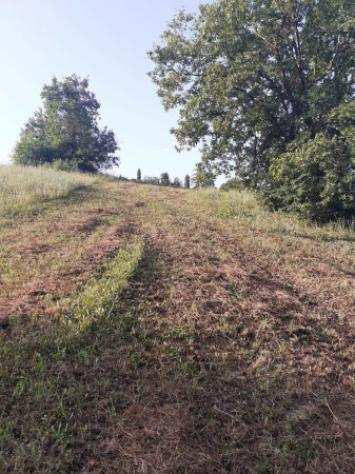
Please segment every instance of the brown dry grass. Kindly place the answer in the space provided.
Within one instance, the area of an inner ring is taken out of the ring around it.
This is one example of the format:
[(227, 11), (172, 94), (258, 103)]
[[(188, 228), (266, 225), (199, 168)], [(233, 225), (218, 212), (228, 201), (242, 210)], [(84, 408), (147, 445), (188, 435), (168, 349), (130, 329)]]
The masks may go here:
[[(351, 323), (354, 291), (354, 233), (343, 229), (317, 228), (285, 216), (271, 215), (254, 205), (241, 204), (226, 213), (226, 195), (213, 194), (103, 181), (93, 190), (85, 192), (79, 206), (75, 199), (64, 207), (58, 204), (38, 217), (9, 222), (1, 229), (5, 273), (0, 294), (3, 313), (23, 314), (4, 326), (2, 337), (3, 376), (0, 448), (3, 470), (19, 472), (127, 472), (148, 473), (277, 472), (352, 473), (354, 343)], [(58, 312), (71, 307), (72, 297), (133, 234), (144, 242), (144, 253), (128, 287), (124, 291), (107, 318), (97, 319), (85, 332), (69, 338), (57, 335)], [(44, 316), (42, 323), (24, 323), (39, 313)], [(16, 362), (10, 360), (18, 350)]]

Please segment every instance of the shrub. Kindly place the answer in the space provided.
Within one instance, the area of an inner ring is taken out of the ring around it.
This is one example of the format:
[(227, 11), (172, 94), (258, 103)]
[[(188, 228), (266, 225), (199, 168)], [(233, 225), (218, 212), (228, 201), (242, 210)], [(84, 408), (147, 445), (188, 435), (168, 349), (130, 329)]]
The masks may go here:
[(220, 190), (224, 191), (237, 190), (241, 190), (245, 188), (245, 187), (242, 180), (234, 178), (227, 180), (226, 182), (221, 185)]
[(267, 200), (275, 208), (281, 208), (291, 211), (295, 211), (304, 216), (321, 221), (325, 221), (337, 218), (352, 219), (355, 214), (355, 179), (354, 114), (355, 110), (354, 101), (340, 106), (329, 115), (326, 130), (318, 134), (312, 139), (277, 157), (270, 166), (271, 186), (267, 193)]

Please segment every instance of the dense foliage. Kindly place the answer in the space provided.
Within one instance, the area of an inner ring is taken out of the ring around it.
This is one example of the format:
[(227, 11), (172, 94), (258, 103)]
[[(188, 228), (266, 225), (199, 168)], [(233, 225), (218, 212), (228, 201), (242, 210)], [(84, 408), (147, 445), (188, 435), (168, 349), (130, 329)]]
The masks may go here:
[[(301, 142), (311, 142), (305, 147), (319, 146), (320, 134), (329, 137), (325, 130), (332, 111), (352, 100), (354, 20), (352, 14), (352, 2), (347, 0), (218, 0), (210, 4), (202, 6), (198, 15), (194, 16), (181, 12), (176, 16), (162, 36), (161, 43), (149, 53), (155, 65), (151, 75), (166, 108), (179, 108), (180, 118), (174, 132), (180, 147), (202, 146), (203, 160), (213, 164), (218, 172), (234, 172), (236, 177), (248, 185), (265, 190), (275, 186), (288, 185), (281, 180), (285, 173), (279, 173), (276, 182), (273, 161), (293, 149), (298, 148)], [(307, 187), (308, 173), (312, 172), (312, 167), (305, 167), (303, 187)], [(288, 205), (279, 194), (278, 205), (284, 207)], [(337, 145), (334, 160), (342, 153)], [(305, 202), (312, 197), (304, 195)]]
[(292, 149), (276, 158), (271, 165), (271, 175), (273, 179), (271, 187), (267, 194), (269, 200), (276, 207), (283, 207), (289, 210), (294, 210), (306, 216), (320, 220), (326, 220), (330, 217), (350, 219), (355, 213), (355, 137), (354, 133), (355, 119), (355, 102), (340, 106), (329, 115), (323, 132), (319, 133), (312, 139), (300, 144), (292, 144)]
[(45, 85), (41, 94), (43, 106), (27, 123), (22, 131), (20, 139), (16, 146), (13, 157), (14, 162), (18, 164), (35, 166), (49, 164), (62, 169), (74, 169), (86, 172), (95, 172), (113, 165), (117, 165), (119, 161), (115, 153), (118, 149), (114, 133), (106, 128), (100, 129), (98, 124), (100, 105), (95, 96), (88, 88), (88, 80), (72, 75), (59, 82), (55, 77), (49, 85)]

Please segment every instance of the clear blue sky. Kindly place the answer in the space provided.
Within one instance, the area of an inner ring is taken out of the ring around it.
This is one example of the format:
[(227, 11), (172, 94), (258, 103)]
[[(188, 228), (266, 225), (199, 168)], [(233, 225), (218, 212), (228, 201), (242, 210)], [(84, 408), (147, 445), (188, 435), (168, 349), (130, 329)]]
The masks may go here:
[(113, 129), (120, 143), (122, 161), (119, 172), (128, 177), (134, 177), (138, 167), (142, 168), (143, 175), (157, 175), (166, 170), (172, 175), (181, 177), (191, 172), (199, 157), (198, 151), (178, 154), (174, 149), (175, 140), (168, 130), (176, 123), (176, 112), (165, 112), (156, 93), (155, 86), (147, 76), (152, 64), (146, 54), (162, 32), (173, 15), (183, 6), (190, 11), (196, 10), (201, 0), (0, 0), (0, 62), (1, 66), (0, 85), (0, 163), (7, 160), (19, 135), (21, 127), (40, 105), (41, 87), (55, 75), (59, 78), (74, 73), (90, 78), (91, 87), (101, 104), (102, 123)]

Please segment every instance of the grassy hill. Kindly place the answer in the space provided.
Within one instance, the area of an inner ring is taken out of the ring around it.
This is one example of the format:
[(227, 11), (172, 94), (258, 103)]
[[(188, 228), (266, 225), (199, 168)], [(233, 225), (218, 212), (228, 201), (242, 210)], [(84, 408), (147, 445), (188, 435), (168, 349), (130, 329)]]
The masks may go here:
[(286, 472), (352, 473), (354, 349), (351, 316), (353, 312), (355, 232), (338, 226), (318, 227), (290, 216), (265, 211), (252, 193), (184, 190), (126, 183), (103, 177), (91, 177), (45, 170), (1, 167), (0, 174), (0, 472), (135, 472), (139, 473)]

